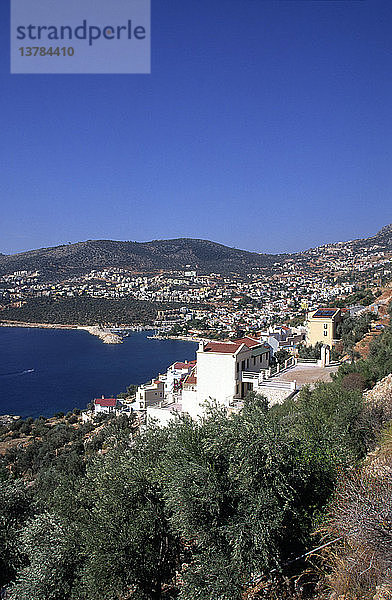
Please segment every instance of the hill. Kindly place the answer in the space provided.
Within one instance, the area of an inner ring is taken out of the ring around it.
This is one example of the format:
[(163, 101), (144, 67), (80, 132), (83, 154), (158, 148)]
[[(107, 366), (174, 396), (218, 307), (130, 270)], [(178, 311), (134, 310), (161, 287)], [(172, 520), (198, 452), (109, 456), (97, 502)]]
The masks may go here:
[[(106, 267), (120, 267), (142, 272), (161, 270), (173, 270), (196, 269), (200, 272), (237, 273), (248, 272), (258, 268), (271, 266), (275, 263), (291, 258), (300, 262), (307, 261), (310, 254), (316, 250), (323, 254), (324, 246), (293, 254), (264, 254), (237, 249), (207, 240), (180, 238), (179, 239), (159, 240), (143, 242), (101, 240), (90, 240), (71, 244), (39, 249), (12, 255), (0, 255), (0, 275), (20, 270), (39, 270), (49, 279), (58, 279), (76, 276), (94, 269), (100, 269)], [(392, 224), (383, 227), (375, 236), (341, 243), (328, 244), (328, 248), (347, 246), (358, 253), (376, 247), (381, 251), (392, 252)]]
[(56, 278), (76, 275), (94, 269), (105, 267), (118, 267), (129, 268), (136, 271), (167, 270), (181, 270), (187, 268), (196, 268), (200, 271), (215, 272), (242, 272), (246, 269), (268, 266), (277, 260), (278, 256), (240, 250), (206, 240), (181, 238), (169, 240), (157, 240), (149, 242), (116, 241), (104, 240), (91, 240), (72, 244), (34, 250), (14, 255), (0, 256), (0, 274), (21, 270), (39, 270), (48, 275)]
[(392, 251), (392, 224), (390, 224), (385, 226), (374, 236), (364, 239), (354, 240), (353, 244), (354, 248), (361, 248), (366, 247), (379, 246), (381, 250), (388, 251)]

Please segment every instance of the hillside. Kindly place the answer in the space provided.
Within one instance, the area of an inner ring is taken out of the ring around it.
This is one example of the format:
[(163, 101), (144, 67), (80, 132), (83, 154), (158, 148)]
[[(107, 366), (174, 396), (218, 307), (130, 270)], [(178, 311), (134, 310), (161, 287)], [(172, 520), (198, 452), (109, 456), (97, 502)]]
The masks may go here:
[[(196, 269), (201, 272), (238, 273), (248, 272), (254, 269), (271, 266), (288, 258), (292, 258), (300, 263), (307, 260), (315, 250), (322, 254), (324, 246), (293, 254), (265, 254), (236, 249), (212, 241), (197, 239), (180, 238), (167, 240), (156, 240), (148, 242), (115, 241), (109, 240), (90, 240), (78, 243), (38, 249), (13, 255), (0, 255), (0, 275), (20, 270), (39, 270), (49, 279), (59, 279), (81, 274), (101, 267), (120, 267), (143, 272), (159, 270), (171, 270)], [(392, 224), (383, 227), (375, 236), (343, 243), (329, 244), (328, 248), (347, 246), (357, 253), (378, 246), (380, 251), (392, 252)]]
[(261, 397), (249, 395), (241, 412), (227, 417), (214, 404), (204, 420), (176, 419), (168, 428), (140, 427), (135, 415), (99, 415), (84, 423), (77, 409), (64, 415), (58, 412), (54, 419), (13, 419), (6, 416), (0, 424), (0, 586), (10, 600), (86, 599), (195, 600), (390, 600), (391, 580), (392, 467), (390, 422), (392, 414), (392, 330), (389, 326), (375, 342), (371, 356), (363, 361), (342, 365), (333, 381), (302, 388), (297, 395), (269, 409)]
[(211, 272), (241, 272), (245, 269), (260, 268), (271, 264), (279, 258), (275, 255), (261, 254), (239, 250), (206, 240), (181, 238), (170, 240), (159, 240), (148, 242), (128, 242), (104, 240), (91, 240), (79, 243), (39, 249), (13, 255), (0, 256), (0, 274), (21, 270), (39, 270), (54, 278), (73, 276), (96, 268), (109, 267), (120, 267), (129, 268), (136, 271), (171, 270), (190, 268)]
[(371, 247), (376, 245), (380, 247), (380, 250), (388, 251), (388, 252), (392, 251), (392, 224), (390, 224), (385, 226), (374, 236), (368, 238), (356, 240), (353, 241), (353, 247), (356, 248)]

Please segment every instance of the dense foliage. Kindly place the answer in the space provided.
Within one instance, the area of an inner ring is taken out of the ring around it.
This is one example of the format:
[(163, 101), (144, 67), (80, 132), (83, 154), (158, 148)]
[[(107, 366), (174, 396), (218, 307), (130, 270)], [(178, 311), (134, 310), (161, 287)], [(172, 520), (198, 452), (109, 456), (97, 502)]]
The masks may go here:
[(380, 294), (379, 290), (374, 293), (371, 289), (364, 287), (347, 296), (342, 299), (336, 301), (335, 304), (336, 307), (346, 307), (354, 305), (368, 306), (377, 300), (376, 299)]
[(115, 299), (97, 298), (86, 296), (77, 296), (68, 298), (53, 299), (33, 298), (20, 308), (10, 307), (1, 312), (2, 319), (23, 322), (69, 324), (89, 325), (113, 323), (130, 324), (143, 324), (150, 325), (154, 322), (158, 310), (174, 306), (168, 304), (138, 300), (130, 298)]
[(371, 323), (376, 319), (375, 315), (369, 312), (367, 312), (355, 317), (345, 315), (342, 321), (337, 325), (337, 335), (341, 340), (343, 351), (349, 354), (349, 355), (353, 360), (355, 355), (354, 347), (356, 343), (362, 339), (364, 335), (370, 331)]

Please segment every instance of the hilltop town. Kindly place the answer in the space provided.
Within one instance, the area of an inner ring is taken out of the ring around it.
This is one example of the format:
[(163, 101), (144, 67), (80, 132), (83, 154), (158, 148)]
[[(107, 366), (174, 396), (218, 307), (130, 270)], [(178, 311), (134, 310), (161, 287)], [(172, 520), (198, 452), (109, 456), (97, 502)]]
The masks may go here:
[[(263, 396), (271, 405), (281, 403), (297, 393), (303, 385), (329, 380), (342, 360), (353, 360), (356, 353), (364, 351), (362, 337), (378, 335), (389, 322), (385, 315), (390, 295), (379, 296), (391, 278), (392, 226), (387, 226), (372, 238), (328, 244), (297, 254), (272, 256), (263, 255), (259, 265), (253, 254), (207, 243), (203, 245), (202, 268), (194, 262), (178, 268), (136, 271), (134, 266), (101, 266), (60, 280), (49, 276), (47, 268), (6, 272), (0, 277), (0, 318), (3, 325), (13, 326), (23, 323), (53, 327), (83, 327), (107, 343), (120, 343), (127, 328), (155, 328), (153, 338), (178, 337), (198, 341), (199, 345), (194, 361), (182, 362), (182, 357), (149, 382), (118, 398), (96, 398), (92, 410), (83, 415), (88, 420), (100, 413), (137, 414), (141, 425), (152, 419), (164, 425), (176, 415), (188, 415), (195, 419), (205, 413), (205, 401), (212, 398), (229, 412), (240, 412), (249, 393)], [(209, 271), (208, 267), (215, 258), (214, 251), (229, 257), (234, 266), (240, 252), (243, 268), (228, 272)], [(3, 257), (2, 271), (9, 257), (13, 266), (25, 256)], [(67, 248), (59, 254), (76, 252), (81, 262), (81, 247)], [(183, 239), (169, 245), (172, 250), (185, 247)], [(43, 265), (41, 251), (33, 251), (33, 255), (38, 264)], [(192, 249), (194, 261), (201, 245), (190, 243)], [(113, 247), (109, 258), (101, 255), (102, 264), (113, 259)], [(59, 250), (54, 248), (52, 260), (58, 260)], [(62, 270), (67, 270), (67, 263), (62, 262)], [(45, 261), (51, 252), (45, 249)]]
[[(153, 251), (156, 268), (139, 270), (132, 263), (127, 267), (114, 264), (120, 255), (101, 255), (101, 263), (106, 265), (60, 279), (48, 275), (47, 263), (41, 268), (12, 270), (24, 260), (31, 265), (34, 258), (37, 265), (44, 264), (40, 251), (2, 258), (0, 282), (0, 319), (7, 320), (87, 325), (102, 323), (146, 326), (158, 329), (160, 334), (181, 335), (207, 333), (209, 338), (228, 339), (244, 331), (252, 333), (276, 323), (292, 325), (303, 323), (308, 310), (322, 306), (344, 306), (347, 298), (351, 304), (372, 304), (380, 288), (392, 277), (392, 226), (387, 226), (372, 238), (323, 245), (297, 254), (275, 255), (258, 255), (228, 248), (208, 242), (201, 256), (199, 245), (192, 245), (193, 253), (182, 255), (184, 239), (174, 245), (173, 264), (178, 265), (171, 270), (167, 268), (167, 257), (163, 258), (161, 266)], [(223, 271), (208, 269), (211, 264), (217, 266), (214, 252), (218, 251), (230, 257), (232, 271), (227, 271), (227, 260), (222, 258)], [(60, 271), (69, 271), (68, 263), (62, 258)], [(53, 249), (52, 261), (55, 266), (59, 250)], [(181, 264), (191, 257), (193, 263)], [(44, 251), (45, 260), (48, 261), (48, 250)], [(262, 259), (258, 265), (255, 256)], [(236, 253), (240, 253), (242, 266)], [(63, 254), (72, 247), (65, 247)]]

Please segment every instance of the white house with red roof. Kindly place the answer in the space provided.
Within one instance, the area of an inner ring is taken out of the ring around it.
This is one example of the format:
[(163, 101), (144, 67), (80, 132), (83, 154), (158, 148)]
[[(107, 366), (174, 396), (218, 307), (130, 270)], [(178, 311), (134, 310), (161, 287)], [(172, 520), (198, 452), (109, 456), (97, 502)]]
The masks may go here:
[(196, 361), (189, 375), (184, 379), (182, 387), (182, 412), (190, 415), (194, 418), (197, 416), (199, 407), (197, 399), (197, 370)]
[(196, 361), (186, 361), (182, 362), (177, 362), (173, 364), (167, 369), (167, 373), (164, 377), (165, 385), (165, 395), (168, 401), (174, 401), (176, 394), (180, 393), (183, 381), (188, 374), (189, 374), (196, 363)]
[(110, 414), (115, 413), (116, 409), (118, 406), (118, 400), (114, 398), (106, 398), (102, 397), (98, 399), (94, 399), (94, 414)]
[(206, 401), (214, 400), (222, 406), (229, 407), (237, 401), (243, 400), (247, 393), (253, 390), (254, 382), (258, 382), (260, 372), (269, 370), (271, 351), (271, 347), (264, 342), (250, 337), (246, 337), (230, 342), (216, 342), (200, 343), (197, 353), (197, 363), (196, 370), (192, 375), (192, 379), (187, 378), (184, 383), (183, 402), (183, 412), (187, 412), (194, 418), (204, 413), (203, 405)]

